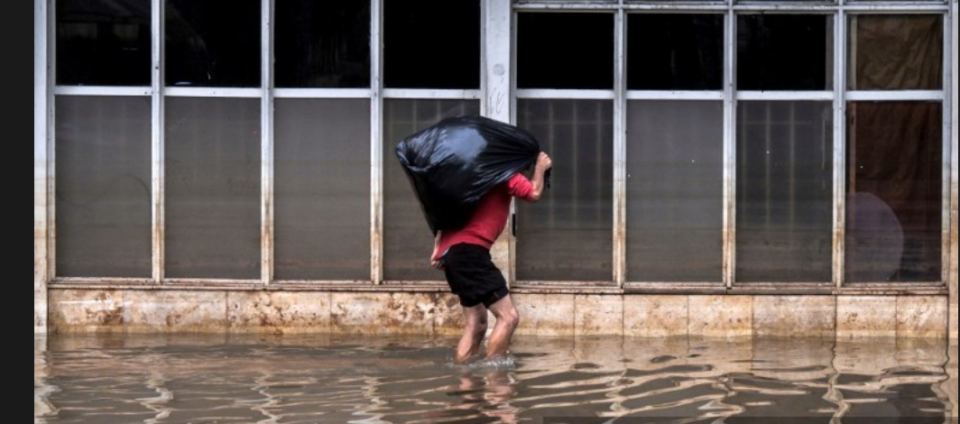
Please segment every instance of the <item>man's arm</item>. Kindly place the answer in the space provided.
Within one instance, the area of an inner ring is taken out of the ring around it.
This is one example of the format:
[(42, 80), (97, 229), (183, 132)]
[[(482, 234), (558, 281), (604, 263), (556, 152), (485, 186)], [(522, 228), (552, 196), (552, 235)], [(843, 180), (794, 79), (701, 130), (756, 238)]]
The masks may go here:
[(536, 163), (533, 177), (531, 181), (533, 187), (533, 191), (528, 199), (531, 202), (536, 202), (540, 199), (545, 186), (545, 175), (546, 171), (552, 168), (552, 159), (545, 153), (541, 151)]

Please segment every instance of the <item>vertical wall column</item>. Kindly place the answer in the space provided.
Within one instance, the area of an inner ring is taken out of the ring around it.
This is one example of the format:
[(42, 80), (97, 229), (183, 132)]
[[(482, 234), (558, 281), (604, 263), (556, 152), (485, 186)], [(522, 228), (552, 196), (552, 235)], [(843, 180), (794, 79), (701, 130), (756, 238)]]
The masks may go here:
[(723, 196), (723, 279), (727, 288), (731, 288), (736, 280), (736, 163), (737, 159), (735, 131), (736, 123), (736, 110), (737, 104), (735, 94), (736, 59), (734, 49), (736, 29), (736, 15), (730, 1), (727, 12), (724, 35), (724, 81), (723, 85), (724, 97), (724, 166), (723, 177), (724, 181)]
[(272, 32), (273, 20), (273, 0), (262, 0), (261, 5), (261, 160), (261, 276), (262, 284), (269, 285), (274, 279), (274, 146), (273, 116), (274, 110), (273, 87), (273, 36)]
[[(511, 68), (511, 36), (512, 14), (510, 0), (489, 0), (482, 3), (482, 60), (481, 88), (483, 93), (481, 100), (481, 108), (483, 116), (500, 121), (510, 123), (512, 119)], [(508, 281), (513, 282), (513, 262), (511, 258), (515, 256), (512, 252), (514, 248), (513, 235), (510, 229), (512, 223), (508, 223), (507, 228), (491, 249), (491, 255), (496, 266), (501, 269)]]
[(371, 112), (370, 116), (371, 146), (371, 208), (370, 212), (371, 222), (371, 280), (373, 284), (381, 284), (383, 280), (383, 229), (383, 183), (382, 126), (381, 119), (383, 107), (382, 90), (383, 92), (381, 51), (382, 5), (380, 0), (371, 0), (370, 55), (371, 64), (370, 68), (371, 76)]
[(49, 279), (48, 250), (49, 216), (48, 212), (49, 184), (50, 179), (48, 146), (50, 145), (49, 132), (51, 97), (51, 86), (49, 78), (48, 5), (47, 0), (36, 0), (34, 10), (34, 69), (35, 73), (34, 102), (35, 107), (34, 116), (35, 177), (34, 194), (35, 198), (34, 219), (35, 236), (34, 245), (35, 268), (34, 277), (34, 292), (35, 334), (42, 334), (47, 332), (47, 283)]
[(155, 284), (160, 284), (164, 280), (165, 260), (165, 144), (164, 132), (165, 112), (165, 103), (163, 90), (164, 84), (164, 41), (162, 37), (164, 21), (165, 2), (161, 0), (151, 0), (151, 7), (151, 82), (152, 89), (151, 100), (151, 203), (152, 225), (152, 278)]

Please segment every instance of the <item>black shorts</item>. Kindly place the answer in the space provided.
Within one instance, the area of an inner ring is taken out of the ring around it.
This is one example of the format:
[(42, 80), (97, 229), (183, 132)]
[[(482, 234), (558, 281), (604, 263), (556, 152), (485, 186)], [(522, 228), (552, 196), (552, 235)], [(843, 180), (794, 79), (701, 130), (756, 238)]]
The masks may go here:
[(460, 304), (465, 307), (472, 307), (482, 303), (487, 308), (509, 294), (505, 280), (499, 269), (492, 262), (489, 250), (481, 246), (470, 244), (458, 244), (451, 247), (442, 258), (446, 279), (453, 293), (460, 297)]

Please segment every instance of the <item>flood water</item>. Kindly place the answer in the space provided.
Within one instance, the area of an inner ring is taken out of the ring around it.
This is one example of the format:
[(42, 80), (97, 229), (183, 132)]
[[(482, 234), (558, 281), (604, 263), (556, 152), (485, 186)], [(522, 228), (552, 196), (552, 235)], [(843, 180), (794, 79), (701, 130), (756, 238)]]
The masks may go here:
[(458, 367), (450, 363), (456, 339), (317, 336), (129, 336), (88, 335), (35, 338), (35, 423), (80, 423), (103, 424), (136, 423), (572, 423), (804, 423), (957, 423), (957, 348), (944, 342), (884, 340), (860, 343), (837, 343), (814, 340), (758, 340), (739, 342), (605, 338), (579, 339), (517, 337), (512, 348), (513, 365)]

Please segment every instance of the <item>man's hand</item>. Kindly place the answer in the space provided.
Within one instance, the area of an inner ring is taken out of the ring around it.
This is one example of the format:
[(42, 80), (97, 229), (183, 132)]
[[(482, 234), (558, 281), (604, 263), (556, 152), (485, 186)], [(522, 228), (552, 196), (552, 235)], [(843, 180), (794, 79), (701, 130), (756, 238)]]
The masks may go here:
[(543, 172), (552, 168), (552, 161), (550, 157), (544, 152), (540, 152), (540, 153), (537, 159), (536, 166), (537, 170)]
[(537, 202), (541, 198), (545, 185), (545, 173), (552, 168), (552, 159), (544, 152), (540, 152), (535, 165), (534, 174), (531, 182), (533, 186), (533, 192), (527, 200), (530, 202)]

